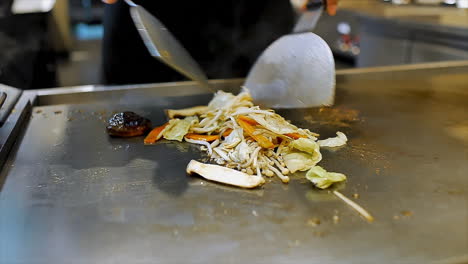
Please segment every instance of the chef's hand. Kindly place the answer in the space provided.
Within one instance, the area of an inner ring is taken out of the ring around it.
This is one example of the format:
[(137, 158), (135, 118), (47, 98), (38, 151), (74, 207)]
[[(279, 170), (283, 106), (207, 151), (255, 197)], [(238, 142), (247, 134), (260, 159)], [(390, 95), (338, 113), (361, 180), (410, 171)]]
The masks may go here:
[(335, 15), (337, 10), (338, 0), (326, 0), (326, 10), (328, 14), (333, 16), (334, 15)]
[(336, 14), (337, 9), (337, 5), (339, 0), (294, 0), (293, 4), (300, 6), (299, 10), (305, 11), (309, 8), (314, 7), (312, 6), (322, 5), (325, 1), (325, 9), (328, 14), (332, 16)]

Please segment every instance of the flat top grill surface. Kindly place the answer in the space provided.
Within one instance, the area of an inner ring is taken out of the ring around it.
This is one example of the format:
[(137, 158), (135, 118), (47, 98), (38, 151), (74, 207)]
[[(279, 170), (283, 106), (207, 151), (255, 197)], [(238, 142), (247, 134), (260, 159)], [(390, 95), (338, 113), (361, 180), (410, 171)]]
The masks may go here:
[(328, 170), (345, 173), (349, 181), (335, 187), (370, 211), (376, 218), (375, 223), (367, 223), (345, 204), (326, 190), (317, 190), (300, 174), (293, 176), (290, 184), (283, 184), (276, 178), (268, 179), (264, 187), (254, 190), (244, 190), (212, 183), (184, 174), (188, 161), (204, 157), (199, 147), (187, 143), (161, 142), (153, 146), (143, 146), (142, 137), (129, 139), (109, 138), (105, 131), (106, 122), (113, 112), (133, 111), (152, 120), (154, 126), (165, 122), (164, 109), (206, 104), (212, 95), (164, 96), (158, 97), (130, 91), (100, 102), (69, 104), (40, 98), (0, 175), (4, 182), (0, 195), (0, 263), (300, 263), (321, 262), (363, 263), (402, 262), (418, 263), (466, 256), (468, 246), (467, 205), (468, 178), (467, 145), (468, 116), (467, 75), (446, 74), (438, 79), (417, 78), (409, 80), (362, 80), (358, 82), (347, 80), (338, 83), (337, 102), (333, 108), (278, 111), (296, 125), (321, 133), (321, 138), (333, 136), (336, 130), (348, 135), (349, 145), (335, 150), (322, 149), (323, 161), (319, 164)]

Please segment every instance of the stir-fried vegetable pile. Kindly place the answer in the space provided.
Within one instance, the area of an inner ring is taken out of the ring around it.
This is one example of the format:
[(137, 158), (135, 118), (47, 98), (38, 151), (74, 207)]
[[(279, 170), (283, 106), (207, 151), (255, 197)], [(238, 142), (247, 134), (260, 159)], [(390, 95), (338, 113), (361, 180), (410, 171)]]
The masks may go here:
[(168, 123), (154, 129), (145, 139), (145, 144), (151, 144), (162, 138), (169, 140), (185, 141), (190, 143), (202, 145), (202, 149), (206, 151), (213, 163), (240, 171), (252, 177), (272, 177), (276, 175), (284, 184), (290, 181), (288, 174), (300, 171), (308, 171), (307, 176), (318, 188), (326, 188), (335, 182), (343, 181), (347, 178), (342, 174), (330, 173), (315, 165), (323, 158), (320, 152), (320, 146), (335, 147), (346, 144), (347, 138), (343, 133), (337, 131), (337, 137), (323, 140), (317, 140), (318, 134), (294, 126), (272, 110), (264, 110), (253, 104), (250, 94), (245, 91), (235, 96), (230, 93), (218, 91), (208, 105), (176, 110), (168, 110), (167, 114), (170, 119)]

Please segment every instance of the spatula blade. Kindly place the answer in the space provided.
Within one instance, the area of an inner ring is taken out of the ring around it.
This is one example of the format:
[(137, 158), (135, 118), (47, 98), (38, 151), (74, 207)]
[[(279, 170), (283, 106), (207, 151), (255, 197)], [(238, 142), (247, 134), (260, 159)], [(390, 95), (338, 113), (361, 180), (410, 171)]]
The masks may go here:
[(328, 105), (332, 105), (334, 101), (335, 83), (335, 67), (332, 53), (326, 42), (314, 33), (303, 33), (283, 36), (268, 47), (257, 60), (247, 77), (246, 81), (244, 85), (250, 92), (255, 102), (267, 107), (278, 108), (302, 108)]
[(204, 87), (209, 88), (206, 75), (198, 64), (181, 44), (163, 24), (155, 17), (141, 6), (136, 5), (130, 7), (130, 13), (138, 31), (151, 55), (174, 69), (188, 78), (198, 82)]

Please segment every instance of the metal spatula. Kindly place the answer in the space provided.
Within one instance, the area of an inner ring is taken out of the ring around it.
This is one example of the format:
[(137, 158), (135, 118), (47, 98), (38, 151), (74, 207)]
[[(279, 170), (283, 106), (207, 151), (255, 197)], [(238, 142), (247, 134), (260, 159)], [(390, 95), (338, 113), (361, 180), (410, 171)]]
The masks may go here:
[(308, 9), (299, 20), (293, 32), (308, 32), (283, 36), (268, 47), (257, 60), (247, 77), (244, 86), (250, 91), (255, 102), (264, 106), (276, 108), (300, 108), (327, 105), (332, 105), (334, 101), (335, 83), (335, 66), (332, 52), (326, 42), (318, 36), (310, 32), (314, 29), (325, 5), (325, 0), (314, 0), (309, 2)]
[(335, 67), (332, 53), (327, 43), (318, 36), (312, 33), (303, 33), (299, 34), (287, 35), (282, 37), (269, 46), (257, 60), (247, 77), (244, 86), (250, 91), (253, 98), (256, 103), (267, 107), (278, 108), (302, 108), (328, 105), (332, 105), (334, 101), (335, 81)]
[(207, 77), (199, 65), (190, 55), (184, 47), (180, 43), (159, 20), (141, 6), (135, 4), (129, 0), (125, 0), (130, 7), (130, 13), (138, 31), (151, 55), (190, 79), (198, 82), (202, 86), (211, 90), (207, 81)]

